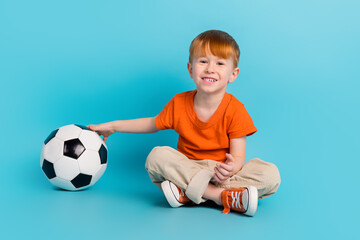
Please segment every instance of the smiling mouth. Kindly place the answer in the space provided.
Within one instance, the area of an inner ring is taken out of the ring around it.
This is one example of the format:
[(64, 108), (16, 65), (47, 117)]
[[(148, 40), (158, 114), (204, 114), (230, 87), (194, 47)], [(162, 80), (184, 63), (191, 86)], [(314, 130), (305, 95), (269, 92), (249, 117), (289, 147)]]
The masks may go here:
[(212, 83), (217, 82), (217, 79), (204, 77), (203, 79), (202, 77), (202, 80), (208, 83)]

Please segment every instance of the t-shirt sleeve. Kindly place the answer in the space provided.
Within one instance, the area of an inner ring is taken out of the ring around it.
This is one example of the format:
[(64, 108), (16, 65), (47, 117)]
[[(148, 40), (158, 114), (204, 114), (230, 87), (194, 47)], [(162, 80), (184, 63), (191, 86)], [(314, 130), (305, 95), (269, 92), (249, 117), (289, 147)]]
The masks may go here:
[(244, 105), (242, 103), (238, 105), (237, 105), (235, 110), (234, 108), (234, 114), (232, 119), (228, 130), (228, 134), (230, 139), (237, 138), (245, 136), (249, 136), (253, 134), (257, 131), (256, 127), (255, 127), (251, 118)]
[(161, 112), (157, 115), (155, 119), (155, 123), (156, 127), (160, 130), (170, 129), (174, 129), (174, 98), (169, 101)]

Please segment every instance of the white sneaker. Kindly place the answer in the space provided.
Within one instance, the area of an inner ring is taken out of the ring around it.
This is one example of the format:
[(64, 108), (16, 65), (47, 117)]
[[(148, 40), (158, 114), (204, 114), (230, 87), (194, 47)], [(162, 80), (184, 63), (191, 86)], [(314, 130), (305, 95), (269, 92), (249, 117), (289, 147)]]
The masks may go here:
[(162, 190), (167, 200), (171, 207), (179, 207), (191, 201), (185, 194), (184, 191), (179, 188), (174, 184), (171, 182), (167, 180), (163, 182), (162, 181), (161, 186)]

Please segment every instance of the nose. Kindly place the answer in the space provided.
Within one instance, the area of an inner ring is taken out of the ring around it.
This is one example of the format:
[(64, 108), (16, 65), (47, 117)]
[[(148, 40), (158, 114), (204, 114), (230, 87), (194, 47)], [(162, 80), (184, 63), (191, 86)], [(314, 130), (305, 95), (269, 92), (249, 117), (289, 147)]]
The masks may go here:
[(207, 64), (207, 66), (205, 70), (206, 73), (213, 73), (214, 72), (213, 68), (214, 69), (213, 63), (209, 62), (209, 64)]

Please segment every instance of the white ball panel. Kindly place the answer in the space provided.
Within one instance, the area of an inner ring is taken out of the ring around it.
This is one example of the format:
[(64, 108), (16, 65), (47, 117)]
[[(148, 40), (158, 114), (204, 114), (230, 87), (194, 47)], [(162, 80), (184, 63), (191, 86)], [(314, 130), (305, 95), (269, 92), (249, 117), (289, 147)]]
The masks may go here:
[(56, 137), (64, 141), (70, 140), (71, 139), (78, 138), (82, 130), (81, 128), (73, 124), (69, 125), (67, 125), (59, 128), (58, 133), (57, 131)]
[(74, 178), (80, 173), (79, 168), (79, 164), (78, 166), (77, 160), (64, 156), (58, 160), (54, 165), (54, 168), (56, 175), (57, 176), (65, 180), (69, 180), (70, 181)]
[(40, 159), (40, 167), (42, 167), (44, 159), (44, 158), (43, 154), (44, 156), (43, 152), (45, 144), (43, 142), (42, 147)]
[(101, 177), (104, 173), (106, 169), (107, 165), (108, 164), (102, 164), (104, 165), (100, 165), (99, 169), (97, 171), (92, 177), (91, 183), (89, 184), (90, 186), (95, 184)]
[(63, 141), (60, 140), (56, 137), (55, 137), (51, 139), (47, 144), (43, 145), (42, 154), (43, 157), (50, 162), (54, 163), (58, 160), (63, 156), (63, 147), (64, 149)]
[(90, 175), (94, 174), (98, 169), (101, 164), (99, 155), (97, 151), (88, 150), (84, 150), (86, 151), (77, 159), (79, 166), (81, 174), (82, 173)]
[(52, 184), (63, 189), (70, 190), (76, 190), (76, 189), (72, 184), (71, 182), (58, 177), (56, 177), (54, 178), (49, 180)]
[(79, 137), (80, 141), (82, 142), (86, 149), (97, 151), (99, 150), (103, 141), (99, 135), (95, 132), (88, 130), (82, 130)]

